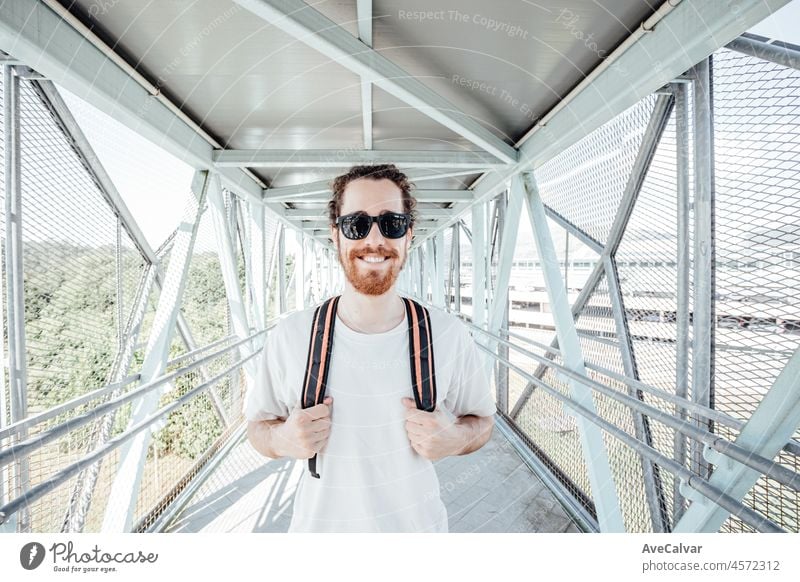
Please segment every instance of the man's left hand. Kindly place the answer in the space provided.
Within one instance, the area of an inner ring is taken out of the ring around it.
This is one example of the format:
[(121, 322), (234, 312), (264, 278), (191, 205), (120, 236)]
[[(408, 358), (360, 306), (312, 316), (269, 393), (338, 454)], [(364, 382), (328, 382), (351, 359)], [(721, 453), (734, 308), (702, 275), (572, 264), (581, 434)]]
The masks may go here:
[(405, 425), (408, 436), (413, 449), (422, 456), (432, 461), (440, 459), (447, 456), (458, 455), (464, 450), (467, 443), (467, 427), (458, 423), (458, 419), (440, 408), (436, 408), (433, 412), (429, 412), (417, 409), (414, 399), (405, 397), (401, 399), (405, 409)]

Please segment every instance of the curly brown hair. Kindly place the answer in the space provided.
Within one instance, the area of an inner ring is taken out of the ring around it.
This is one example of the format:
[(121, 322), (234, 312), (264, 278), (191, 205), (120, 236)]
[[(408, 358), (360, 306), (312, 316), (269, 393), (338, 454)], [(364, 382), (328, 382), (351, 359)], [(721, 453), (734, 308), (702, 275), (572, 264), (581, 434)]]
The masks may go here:
[(393, 164), (382, 164), (380, 165), (361, 165), (351, 167), (346, 174), (340, 175), (333, 180), (331, 187), (333, 195), (328, 204), (329, 223), (334, 227), (341, 210), (345, 187), (351, 182), (361, 178), (366, 178), (374, 180), (389, 179), (401, 189), (404, 212), (411, 215), (411, 226), (416, 221), (416, 213), (415, 209), (417, 202), (411, 192), (415, 185), (409, 181), (407, 176)]

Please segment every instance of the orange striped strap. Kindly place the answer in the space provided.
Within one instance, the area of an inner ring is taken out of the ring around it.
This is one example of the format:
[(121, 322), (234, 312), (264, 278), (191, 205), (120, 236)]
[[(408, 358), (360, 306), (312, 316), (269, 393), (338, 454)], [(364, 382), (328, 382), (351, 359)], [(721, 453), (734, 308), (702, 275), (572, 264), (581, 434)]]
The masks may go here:
[[(339, 299), (338, 295), (323, 302), (315, 311), (312, 324), (312, 330), (309, 345), (308, 358), (301, 401), (301, 405), (303, 409), (312, 407), (323, 402), (330, 364), (336, 311)], [(321, 478), (316, 470), (316, 453), (309, 461), (309, 471), (314, 478)]]
[(436, 385), (430, 316), (427, 309), (412, 299), (403, 297), (406, 308), (409, 333), (409, 348), (411, 375), (413, 391), (416, 403), (418, 409), (431, 412), (435, 409), (436, 401)]

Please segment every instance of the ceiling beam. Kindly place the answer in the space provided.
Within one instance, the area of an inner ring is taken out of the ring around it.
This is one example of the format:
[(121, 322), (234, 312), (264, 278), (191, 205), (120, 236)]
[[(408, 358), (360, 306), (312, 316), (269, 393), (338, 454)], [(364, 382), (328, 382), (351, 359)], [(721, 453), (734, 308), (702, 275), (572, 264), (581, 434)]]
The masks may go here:
[(495, 167), (506, 166), (489, 153), (478, 151), (387, 151), (341, 149), (317, 150), (256, 149), (258, 150), (215, 150), (212, 156), (217, 167), (229, 167), (290, 168), (346, 168), (354, 165), (391, 163), (401, 168), (458, 169), (469, 169), (475, 171)]
[[(306, 220), (323, 219), (327, 218), (327, 209), (321, 208), (319, 209), (285, 209), (284, 215), (287, 219), (294, 220)], [(451, 216), (455, 209), (449, 209), (437, 208), (435, 209), (422, 209), (417, 211), (418, 218), (423, 219), (432, 219), (447, 218)]]
[[(314, 219), (307, 219), (303, 218), (299, 219), (294, 218), (290, 219), (294, 226), (305, 229), (325, 229), (329, 228), (329, 224), (327, 218), (323, 219), (319, 217), (314, 217)], [(425, 218), (416, 220), (414, 227), (416, 229), (430, 229), (434, 228), (438, 225), (438, 221), (426, 219)]]
[[(467, 202), (471, 201), (473, 197), (472, 191), (468, 190), (412, 190), (412, 194), (419, 203), (444, 203)], [(284, 202), (325, 204), (331, 199), (331, 192), (327, 192), (298, 198), (290, 199), (279, 199)], [(275, 200), (270, 197), (269, 200)]]
[[(372, 113), (373, 104), (372, 93), (372, 84), (368, 81), (362, 78), (361, 85), (362, 109), (363, 133), (363, 145), (365, 150), (371, 150), (373, 147), (372, 128), (373, 130)], [(357, 0), (356, 4), (356, 8), (358, 24), (358, 36), (360, 41), (370, 48), (373, 46), (372, 31), (372, 21), (373, 11), (372, 0)]]
[(407, 72), (354, 37), (346, 30), (300, 0), (234, 0), (240, 5), (274, 26), (320, 52), (327, 57), (389, 93), (508, 164), (515, 163), (518, 158), (516, 150), (476, 121)]
[[(330, 199), (332, 193), (330, 187), (333, 179), (333, 175), (330, 180), (324, 180), (291, 186), (263, 189), (263, 196), (265, 200), (280, 202), (296, 202), (305, 201), (313, 197)], [(443, 171), (424, 169), (412, 170), (406, 173), (408, 179), (416, 184), (420, 182), (479, 174), (486, 172), (488, 168), (483, 169)]]

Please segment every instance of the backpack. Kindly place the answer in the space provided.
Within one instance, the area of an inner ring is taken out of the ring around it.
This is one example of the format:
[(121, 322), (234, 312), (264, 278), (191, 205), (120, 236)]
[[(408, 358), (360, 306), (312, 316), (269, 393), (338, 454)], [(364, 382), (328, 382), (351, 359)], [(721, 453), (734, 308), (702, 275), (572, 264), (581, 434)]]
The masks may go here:
[[(430, 316), (427, 309), (412, 299), (401, 296), (405, 304), (408, 324), (411, 380), (414, 398), (418, 409), (431, 412), (436, 408), (436, 388)], [(335, 318), (338, 302), (341, 296), (333, 296), (316, 308), (313, 318), (303, 390), (301, 397), (301, 405), (303, 409), (312, 407), (323, 402), (332, 353)], [(316, 469), (317, 454), (309, 459), (309, 471), (314, 478), (321, 478)]]

